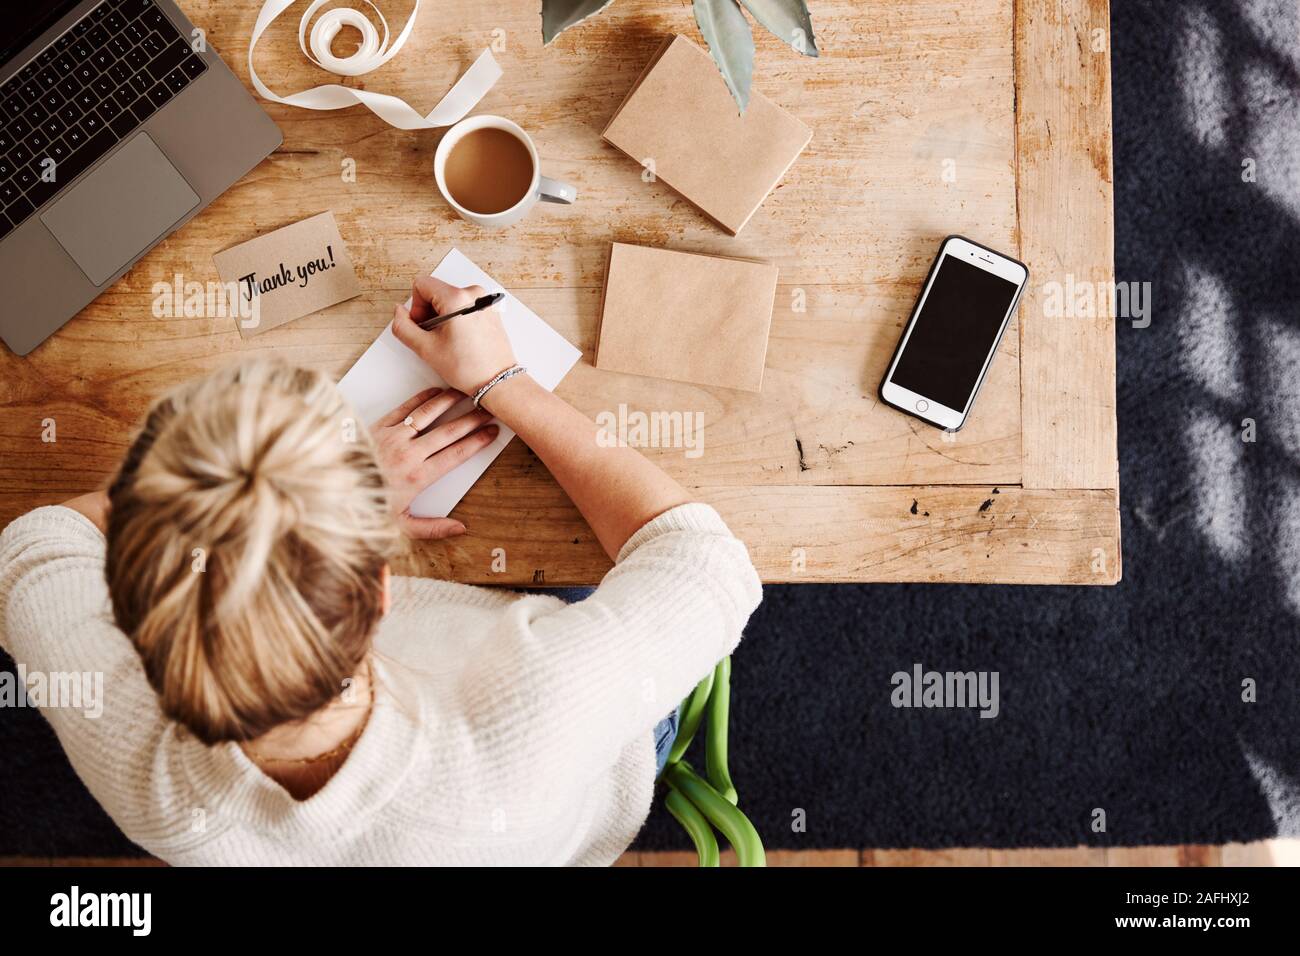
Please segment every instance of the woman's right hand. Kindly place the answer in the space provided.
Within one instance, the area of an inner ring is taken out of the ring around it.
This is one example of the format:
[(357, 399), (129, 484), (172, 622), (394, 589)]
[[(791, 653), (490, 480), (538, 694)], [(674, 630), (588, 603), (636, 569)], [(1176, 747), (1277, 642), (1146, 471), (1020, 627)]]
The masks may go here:
[(395, 308), (393, 330), (397, 339), (417, 354), (447, 383), (464, 394), (471, 395), (500, 372), (517, 363), (498, 311), (495, 307), (453, 319), (428, 332), (419, 328), (417, 323), (432, 317), (465, 308), (487, 292), (480, 286), (458, 288), (426, 275), (416, 280), (412, 293), (412, 303), (409, 311), (399, 303)]

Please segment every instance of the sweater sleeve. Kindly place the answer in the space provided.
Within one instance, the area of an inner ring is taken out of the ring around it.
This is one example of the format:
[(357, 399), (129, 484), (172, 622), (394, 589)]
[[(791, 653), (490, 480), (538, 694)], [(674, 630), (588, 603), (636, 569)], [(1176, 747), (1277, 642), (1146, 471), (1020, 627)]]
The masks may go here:
[(27, 702), (38, 707), (56, 734), (78, 774), (121, 827), (128, 830), (147, 810), (129, 795), (135, 791), (124, 783), (143, 774), (166, 724), (135, 649), (112, 621), (104, 572), (105, 541), (101, 533), (87, 518), (70, 508), (42, 507), (12, 522), (0, 535), (0, 643), (25, 673)]
[(483, 647), (483, 657), (467, 676), (465, 711), (476, 724), (475, 736), (486, 745), (500, 744), (500, 760), (541, 781), (556, 768), (586, 767), (601, 773), (638, 734), (648, 736), (655, 723), (671, 712), (718, 661), (737, 647), (747, 620), (761, 600), (761, 584), (743, 543), (734, 537), (713, 508), (695, 502), (674, 508), (647, 523), (623, 546), (615, 565), (589, 599), (556, 610), (552, 601), (525, 597), (508, 608), (494, 637)]
[(69, 507), (41, 507), (13, 521), (0, 536), (0, 635), (0, 642), (17, 661), (44, 672), (91, 667), (101, 668), (121, 649), (84, 641), (77, 625), (93, 620), (105, 621), (109, 612), (107, 589), (103, 576), (105, 543), (101, 532), (84, 516)]

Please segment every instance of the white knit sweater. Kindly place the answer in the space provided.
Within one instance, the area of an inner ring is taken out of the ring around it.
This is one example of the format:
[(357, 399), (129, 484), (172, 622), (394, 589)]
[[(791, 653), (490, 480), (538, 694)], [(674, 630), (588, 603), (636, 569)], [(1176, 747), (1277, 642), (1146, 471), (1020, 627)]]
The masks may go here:
[(721, 657), (732, 651), (761, 596), (761, 586), (744, 547), (709, 506), (688, 503), (649, 522), (632, 537), (593, 596), (579, 604), (425, 579), (394, 578), (392, 608), (376, 635), (376, 700), (367, 726), (342, 768), (317, 794), (299, 802), (252, 764), (234, 743), (207, 747), (162, 716), (135, 649), (112, 622), (104, 574), (105, 540), (92, 523), (70, 508), (42, 507), (11, 523), (0, 536), (0, 644), (31, 674), (103, 672), (103, 713), (48, 705), (41, 708), (82, 780), (129, 839), (172, 864), (610, 864), (632, 841), (650, 809), (654, 771), (652, 728)]

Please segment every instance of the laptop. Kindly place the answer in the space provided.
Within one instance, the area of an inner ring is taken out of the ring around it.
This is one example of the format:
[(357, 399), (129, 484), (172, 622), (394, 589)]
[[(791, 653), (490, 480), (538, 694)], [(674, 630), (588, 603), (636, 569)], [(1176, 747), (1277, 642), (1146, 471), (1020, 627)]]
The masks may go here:
[(152, 248), (215, 199), (283, 142), (281, 132), (171, 0), (55, 0), (5, 4), (6, 27), (0, 38), (0, 337), (14, 353), (24, 356), (62, 326)]

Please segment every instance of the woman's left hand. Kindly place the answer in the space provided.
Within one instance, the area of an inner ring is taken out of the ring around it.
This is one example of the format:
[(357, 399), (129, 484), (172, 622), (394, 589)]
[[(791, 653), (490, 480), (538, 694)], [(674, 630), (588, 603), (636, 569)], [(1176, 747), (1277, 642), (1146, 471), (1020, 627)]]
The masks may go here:
[(465, 532), (465, 525), (451, 518), (419, 517), (410, 514), (409, 506), (418, 494), (493, 441), (500, 430), (494, 425), (487, 425), (493, 416), (479, 409), (429, 429), (429, 425), (466, 396), (454, 390), (433, 388), (418, 394), (379, 420), (371, 430), (377, 449), (378, 462), (391, 491), (395, 514), (403, 531), (412, 538), (435, 539), (451, 537)]

